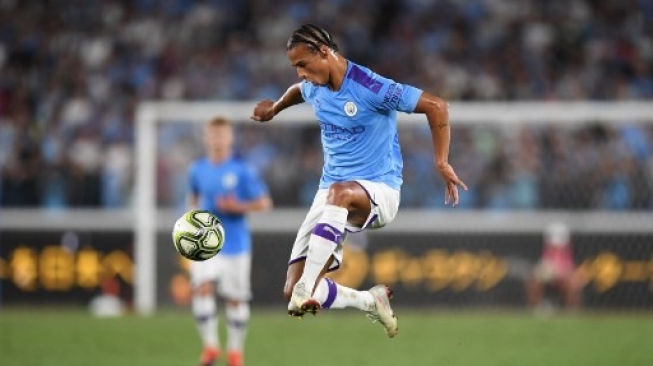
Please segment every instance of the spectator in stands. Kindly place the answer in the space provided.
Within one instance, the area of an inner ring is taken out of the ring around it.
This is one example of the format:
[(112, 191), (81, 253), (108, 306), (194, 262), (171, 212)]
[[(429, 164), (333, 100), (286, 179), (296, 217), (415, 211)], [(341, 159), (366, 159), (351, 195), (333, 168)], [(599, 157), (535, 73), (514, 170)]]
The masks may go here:
[[(288, 33), (298, 24), (310, 21), (332, 30), (347, 57), (390, 77), (436, 92), (450, 100), (564, 100), (653, 99), (653, 53), (649, 47), (653, 32), (653, 13), (650, 1), (590, 0), (549, 1), (517, 0), (492, 1), (470, 0), (446, 1), (399, 0), (382, 2), (371, 0), (318, 2), (287, 0), (269, 1), (180, 0), (172, 1), (157, 0), (129, 2), (89, 0), (76, 7), (32, 1), (0, 1), (0, 160), (2, 172), (1, 206), (79, 207), (123, 207), (129, 204), (130, 191), (123, 186), (133, 180), (133, 168), (121, 175), (114, 170), (126, 166), (123, 152), (132, 154), (134, 107), (142, 99), (190, 100), (252, 100), (278, 94), (296, 78), (287, 68), (284, 50), (267, 45), (283, 44)], [(607, 134), (579, 133), (565, 127), (552, 128), (556, 140), (549, 140), (548, 131), (517, 130), (534, 150), (498, 165), (503, 175), (497, 177), (497, 160), (475, 160), (476, 155), (505, 158), (501, 148), (515, 143), (516, 136), (465, 127), (471, 139), (456, 156), (474, 163), (475, 182), (488, 182), (464, 198), (460, 208), (530, 208), (649, 209), (653, 207), (653, 178), (648, 150), (653, 144), (652, 131)], [(269, 178), (271, 191), (280, 194), (279, 206), (301, 203), (301, 188), (315, 178), (293, 157), (297, 150), (319, 149), (319, 140), (307, 146), (296, 138), (275, 146), (247, 146), (246, 152), (257, 158), (271, 151), (261, 167)], [(405, 144), (406, 184), (417, 193), (406, 192), (405, 203), (413, 207), (441, 207), (440, 202), (423, 198), (420, 182), (439, 179), (424, 173), (424, 149), (419, 136), (410, 136), (411, 144)], [(628, 148), (603, 167), (600, 155), (618, 144)], [(160, 194), (164, 204), (174, 200), (174, 183)], [(87, 157), (71, 156), (70, 149), (94, 153)], [(176, 172), (167, 161), (160, 161), (161, 171)], [(91, 184), (82, 194), (74, 184)], [(119, 160), (116, 164), (96, 157)]]

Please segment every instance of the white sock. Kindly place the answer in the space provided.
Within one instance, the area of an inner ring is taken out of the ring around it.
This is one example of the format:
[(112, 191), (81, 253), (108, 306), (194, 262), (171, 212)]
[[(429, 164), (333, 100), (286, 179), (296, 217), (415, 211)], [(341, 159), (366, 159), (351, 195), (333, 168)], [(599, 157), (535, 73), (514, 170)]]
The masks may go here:
[(343, 237), (348, 213), (347, 209), (342, 207), (331, 205), (326, 205), (322, 216), (314, 228), (309, 240), (309, 247), (304, 269), (303, 274), (297, 283), (303, 283), (307, 288), (312, 290), (314, 288), (316, 281), (324, 267)]
[(250, 317), (250, 308), (248, 302), (240, 302), (237, 306), (229, 305), (226, 306), (226, 312), (228, 344), (227, 347), (228, 351), (237, 351), (242, 352), (244, 348), (248, 322)]
[(367, 291), (360, 291), (340, 285), (328, 278), (322, 278), (318, 283), (317, 287), (313, 296), (321, 304), (323, 309), (341, 309), (351, 307), (366, 311), (370, 311), (374, 309), (374, 300), (372, 295)]
[(195, 318), (200, 337), (205, 347), (219, 348), (217, 328), (218, 318), (217, 320), (216, 305), (216, 298), (212, 295), (201, 296), (199, 295), (194, 295), (192, 301), (192, 311)]

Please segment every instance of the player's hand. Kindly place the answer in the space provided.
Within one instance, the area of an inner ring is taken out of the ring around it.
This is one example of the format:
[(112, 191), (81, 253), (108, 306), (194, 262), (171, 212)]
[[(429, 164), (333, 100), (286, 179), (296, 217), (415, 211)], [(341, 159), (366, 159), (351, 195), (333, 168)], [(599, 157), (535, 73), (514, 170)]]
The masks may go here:
[(265, 122), (270, 120), (275, 116), (274, 109), (274, 102), (271, 100), (265, 100), (260, 102), (256, 105), (250, 118), (255, 121), (261, 122)]
[(238, 201), (234, 195), (225, 196), (217, 197), (215, 201), (216, 206), (221, 212), (235, 214), (239, 214), (244, 212), (242, 203)]
[(467, 186), (463, 181), (458, 178), (452, 166), (448, 164), (438, 166), (438, 169), (442, 177), (445, 182), (446, 187), (445, 192), (445, 205), (452, 201), (453, 208), (457, 206), (459, 202), (458, 186), (462, 187), (464, 190), (468, 190)]

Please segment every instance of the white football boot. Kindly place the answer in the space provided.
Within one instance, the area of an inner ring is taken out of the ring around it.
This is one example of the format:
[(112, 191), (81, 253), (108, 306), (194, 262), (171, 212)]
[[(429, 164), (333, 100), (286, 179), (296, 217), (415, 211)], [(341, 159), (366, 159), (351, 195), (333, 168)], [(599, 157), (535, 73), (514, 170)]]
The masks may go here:
[(390, 300), (392, 297), (393, 293), (390, 288), (384, 285), (378, 285), (373, 287), (368, 291), (373, 297), (375, 305), (373, 310), (369, 311), (367, 317), (374, 322), (379, 322), (385, 329), (386, 333), (389, 338), (395, 337), (398, 333), (398, 321), (390, 305)]
[(306, 287), (304, 283), (297, 282), (293, 289), (290, 301), (288, 305), (288, 314), (292, 316), (301, 318), (306, 313), (310, 313), (314, 315), (321, 310), (321, 304), (311, 296), (311, 292)]

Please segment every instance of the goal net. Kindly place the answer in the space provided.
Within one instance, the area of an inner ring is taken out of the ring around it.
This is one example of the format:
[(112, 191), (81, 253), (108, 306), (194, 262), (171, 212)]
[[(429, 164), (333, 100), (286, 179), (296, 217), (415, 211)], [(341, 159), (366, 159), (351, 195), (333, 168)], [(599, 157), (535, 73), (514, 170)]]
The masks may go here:
[[(404, 290), (410, 304), (450, 304), (521, 305), (528, 296), (525, 284), (535, 271), (542, 250), (544, 230), (553, 222), (565, 223), (572, 236), (574, 261), (584, 276), (584, 301), (595, 307), (649, 306), (653, 301), (651, 280), (653, 276), (653, 157), (653, 104), (640, 102), (517, 102), (513, 103), (450, 103), (452, 135), (450, 161), (471, 190), (461, 193), (461, 206), (455, 210), (444, 206), (444, 187), (433, 168), (430, 136), (424, 115), (399, 114), (399, 134), (405, 163), (401, 213), (391, 225), (366, 237), (352, 239), (343, 270), (336, 274), (341, 282), (359, 287), (373, 281), (390, 283)], [(322, 165), (318, 126), (311, 108), (305, 104), (289, 109), (265, 125), (248, 120), (255, 102), (145, 102), (140, 105), (137, 114), (135, 201), (135, 306), (141, 314), (151, 314), (171, 290), (169, 278), (162, 282), (161, 266), (177, 266), (169, 236), (173, 221), (183, 212), (187, 164), (202, 153), (201, 125), (213, 116), (222, 115), (236, 124), (237, 152), (260, 172), (268, 184), (275, 203), (274, 212), (251, 216), (256, 248), (269, 267), (264, 274), (255, 266), (253, 275), (254, 287), (275, 289), (274, 294), (261, 293), (261, 298), (276, 298), (290, 245), (316, 188)]]

